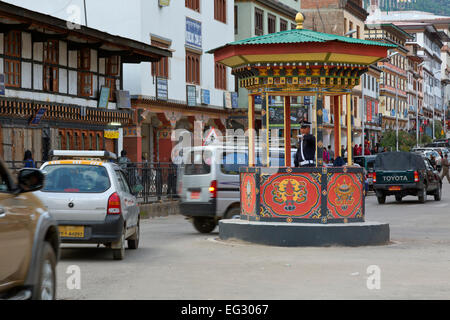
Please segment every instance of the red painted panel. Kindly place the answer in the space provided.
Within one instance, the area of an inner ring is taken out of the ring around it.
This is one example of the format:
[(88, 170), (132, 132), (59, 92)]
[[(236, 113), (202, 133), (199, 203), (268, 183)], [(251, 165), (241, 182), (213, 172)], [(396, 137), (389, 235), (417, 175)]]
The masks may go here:
[(328, 184), (328, 213), (332, 219), (353, 218), (357, 218), (362, 217), (363, 211), (363, 189), (364, 187), (360, 175), (349, 173), (344, 173), (340, 174), (335, 174), (331, 175)]

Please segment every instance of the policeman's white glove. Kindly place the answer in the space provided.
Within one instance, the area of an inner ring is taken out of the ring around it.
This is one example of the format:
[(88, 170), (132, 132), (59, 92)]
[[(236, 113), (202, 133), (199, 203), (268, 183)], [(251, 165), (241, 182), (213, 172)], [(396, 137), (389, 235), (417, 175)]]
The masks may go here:
[(304, 135), (302, 134), (300, 135), (298, 135), (299, 140), (300, 139), (303, 139), (304, 137)]

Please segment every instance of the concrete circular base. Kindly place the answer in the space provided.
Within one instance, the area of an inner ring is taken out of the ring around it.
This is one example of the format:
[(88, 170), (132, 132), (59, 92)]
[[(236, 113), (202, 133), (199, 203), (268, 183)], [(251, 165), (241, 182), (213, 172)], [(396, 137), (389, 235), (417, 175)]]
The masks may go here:
[(345, 224), (323, 224), (301, 223), (261, 222), (233, 219), (219, 221), (219, 237), (223, 240), (230, 240), (235, 239), (258, 244), (289, 247), (302, 246), (334, 246), (332, 245), (349, 246), (384, 245), (389, 243), (390, 239), (390, 233), (389, 224), (374, 222), (351, 223)]

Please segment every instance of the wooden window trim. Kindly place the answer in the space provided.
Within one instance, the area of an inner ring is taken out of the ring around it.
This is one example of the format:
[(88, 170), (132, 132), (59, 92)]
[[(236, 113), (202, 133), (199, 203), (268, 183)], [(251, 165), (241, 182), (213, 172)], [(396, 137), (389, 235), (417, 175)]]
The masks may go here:
[(284, 31), (288, 30), (287, 27), (288, 29), (288, 24), (287, 20), (281, 19), (280, 20), (280, 31)]
[(21, 87), (21, 64), (20, 60), (10, 59), (5, 58), (4, 61), (5, 87), (14, 87), (16, 88)]
[[(59, 69), (60, 68), (47, 65), (44, 64), (43, 69), (43, 91), (48, 92), (59, 92)], [(51, 74), (48, 74), (50, 70)]]
[(225, 0), (214, 0), (214, 19), (221, 22), (226, 24), (227, 18), (227, 1)]
[(227, 90), (227, 70), (226, 66), (220, 63), (216, 63), (215, 66), (215, 88), (221, 90)]
[(116, 98), (116, 79), (114, 78), (105, 78), (105, 85), (110, 88), (110, 92), (109, 101), (114, 102)]
[(111, 76), (115, 76), (119, 75), (120, 72), (119, 71), (120, 65), (119, 60), (119, 56), (111, 56), (106, 59), (106, 75)]
[(90, 48), (85, 48), (78, 50), (78, 69), (86, 71), (90, 71), (91, 65), (91, 55)]
[[(267, 17), (268, 25), (268, 33), (275, 33), (276, 31), (276, 16), (272, 15), (273, 14), (268, 14), (268, 19)], [(274, 30), (271, 30), (272, 29)]]
[(200, 13), (200, 0), (185, 0), (185, 7), (190, 9), (192, 10)]
[(20, 31), (18, 31), (14, 30), (4, 34), (4, 51), (6, 56), (14, 57), (19, 58), (21, 57), (22, 45), (22, 35)]
[[(169, 61), (168, 57), (162, 57), (159, 62), (153, 62), (152, 65), (152, 75), (156, 77), (163, 77), (168, 79), (169, 77)], [(163, 49), (169, 49), (170, 45), (164, 42), (159, 41), (157, 40), (151, 39), (151, 45), (156, 46)]]
[(58, 40), (49, 40), (43, 44), (43, 59), (44, 63), (56, 65), (59, 65), (59, 44)]
[(190, 51), (186, 51), (186, 83), (200, 85), (201, 64), (201, 55), (198, 54)]
[[(86, 97), (91, 97), (93, 93), (93, 73), (91, 72), (85, 72), (82, 71), (78, 72), (78, 92), (79, 96)], [(83, 90), (86, 86), (86, 81), (85, 83), (86, 77), (86, 76), (90, 76), (90, 91), (88, 95), (88, 93), (84, 93), (84, 90)]]
[(255, 35), (258, 36), (263, 35), (264, 33), (264, 11), (258, 8), (255, 8)]

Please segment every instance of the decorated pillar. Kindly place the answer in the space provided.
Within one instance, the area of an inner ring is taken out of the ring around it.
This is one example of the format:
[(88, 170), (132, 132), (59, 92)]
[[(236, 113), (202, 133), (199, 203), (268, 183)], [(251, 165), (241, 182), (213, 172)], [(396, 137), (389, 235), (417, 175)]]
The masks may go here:
[(351, 115), (352, 117), (351, 110), (351, 95), (349, 92), (346, 96), (347, 100), (346, 100), (347, 120), (347, 161), (348, 165), (352, 165), (352, 130)]
[(142, 141), (141, 128), (139, 125), (134, 127), (127, 127), (122, 130), (124, 135), (123, 140), (123, 148), (127, 153), (127, 157), (133, 162), (142, 162)]
[(316, 135), (315, 133), (316, 139), (316, 166), (318, 167), (323, 165), (323, 95), (322, 93), (318, 93), (315, 100), (316, 106), (315, 105), (316, 113), (315, 111), (316, 117)]
[(333, 107), (334, 127), (334, 139), (335, 157), (340, 156), (341, 156), (341, 147), (340, 132), (341, 128), (340, 123), (340, 112), (341, 114), (340, 107), (340, 97), (340, 95), (333, 96)]
[(253, 95), (249, 95), (248, 98), (248, 104), (249, 108), (248, 113), (248, 130), (249, 145), (248, 143), (249, 149), (249, 167), (254, 167), (256, 163), (255, 160), (255, 96)]
[(284, 140), (285, 148), (284, 146), (285, 152), (285, 165), (286, 167), (290, 167), (292, 166), (291, 159), (291, 101), (290, 96), (285, 96), (284, 99)]

